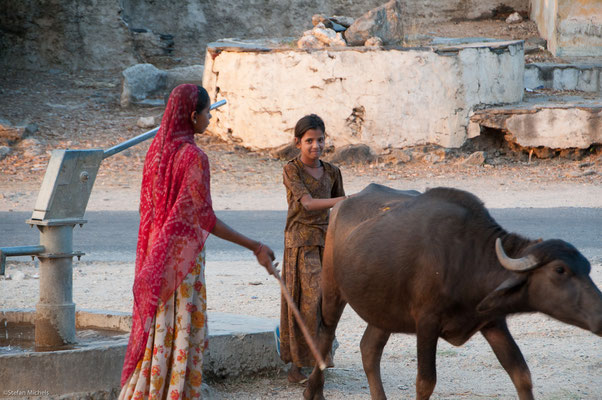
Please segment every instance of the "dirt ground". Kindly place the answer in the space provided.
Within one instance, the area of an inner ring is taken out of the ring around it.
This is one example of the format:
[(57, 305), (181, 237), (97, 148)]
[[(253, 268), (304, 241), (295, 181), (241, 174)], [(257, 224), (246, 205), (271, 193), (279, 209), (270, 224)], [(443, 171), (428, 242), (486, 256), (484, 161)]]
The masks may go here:
[[(160, 116), (163, 108), (119, 108), (120, 72), (88, 73), (72, 76), (58, 71), (28, 73), (8, 70), (0, 73), (0, 118), (16, 124), (37, 124), (37, 132), (17, 145), (7, 157), (0, 161), (0, 211), (26, 211), (32, 209), (52, 149), (108, 148), (147, 130), (135, 126), (139, 117)], [(403, 163), (384, 153), (373, 163), (341, 166), (347, 193), (355, 193), (372, 181), (398, 188), (423, 190), (429, 187), (450, 186), (468, 190), (478, 195), (488, 207), (593, 207), (602, 209), (602, 158), (597, 148), (576, 158), (529, 159), (526, 152), (512, 152), (505, 148), (489, 149), (487, 160), (482, 166), (463, 163), (475, 148), (460, 149), (442, 156), (441, 149), (426, 147), (415, 150), (412, 161)], [(536, 314), (511, 318), (510, 327), (532, 371), (536, 397), (543, 399), (600, 399), (602, 391), (602, 352), (599, 338), (590, 333)], [(216, 210), (284, 210), (286, 205), (281, 178), (283, 162), (266, 152), (256, 152), (223, 142), (209, 134), (197, 139), (211, 161), (213, 199)], [(441, 340), (438, 351), (438, 382), (433, 399), (515, 399), (515, 390), (483, 338), (476, 336), (462, 347), (454, 347)], [(249, 259), (248, 263), (237, 264), (214, 262), (207, 265), (209, 309), (277, 319), (279, 314), (279, 286)], [(133, 263), (89, 263), (84, 258), (74, 267), (74, 300), (79, 307), (131, 312), (131, 287), (133, 279)], [(103, 161), (87, 210), (136, 210), (144, 155), (149, 146), (146, 142)], [(326, 396), (331, 399), (364, 399), (370, 396), (361, 364), (359, 342), (365, 325), (352, 310), (346, 309), (336, 334), (340, 345), (335, 359), (336, 367), (326, 374)], [(382, 362), (382, 374), (388, 396), (393, 399), (414, 399), (416, 364), (414, 336), (394, 335), (386, 347)], [(284, 371), (210, 383), (212, 398), (237, 399), (301, 399), (302, 386), (287, 383)], [(23, 272), (22, 279), (0, 280), (2, 307), (33, 307), (37, 298), (37, 272), (32, 263), (13, 263), (7, 270)], [(534, 37), (532, 22), (527, 21), (512, 28), (503, 23), (439, 26), (430, 28), (440, 34), (464, 36), (470, 27), (475, 36), (510, 38)], [(602, 250), (591, 255), (593, 281), (602, 286)]]

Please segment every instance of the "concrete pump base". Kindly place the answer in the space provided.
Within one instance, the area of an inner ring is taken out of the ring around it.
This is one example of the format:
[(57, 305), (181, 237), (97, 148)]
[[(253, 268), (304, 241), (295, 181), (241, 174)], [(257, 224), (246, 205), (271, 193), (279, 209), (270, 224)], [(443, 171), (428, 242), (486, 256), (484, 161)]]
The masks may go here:
[[(0, 398), (28, 397), (61, 398), (70, 395), (77, 397), (95, 398), (114, 397), (119, 391), (121, 371), (127, 345), (131, 323), (131, 314), (87, 310), (77, 312), (76, 319), (78, 335), (78, 345), (71, 349), (40, 352), (30, 351), (9, 352), (6, 346), (0, 348), (0, 380), (3, 390), (0, 394)], [(206, 352), (203, 368), (204, 378), (223, 378), (250, 374), (283, 366), (276, 349), (273, 331), (278, 321), (247, 316), (210, 312), (208, 316), (209, 330), (209, 348)], [(34, 310), (0, 310), (0, 336), (8, 338), (8, 334), (16, 330), (32, 332), (35, 315)], [(102, 336), (95, 333), (93, 341), (84, 339), (90, 332), (102, 332)]]

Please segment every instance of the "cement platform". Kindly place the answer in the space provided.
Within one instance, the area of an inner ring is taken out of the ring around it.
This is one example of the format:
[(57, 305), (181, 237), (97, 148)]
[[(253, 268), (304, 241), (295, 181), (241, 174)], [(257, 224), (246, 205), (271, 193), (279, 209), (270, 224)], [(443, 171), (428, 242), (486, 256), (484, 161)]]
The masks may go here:
[[(116, 313), (101, 311), (82, 310), (77, 312), (77, 330), (92, 329), (115, 330), (116, 334), (105, 339), (81, 345), (77, 349), (46, 352), (24, 352), (13, 354), (0, 354), (0, 399), (29, 397), (34, 398), (65, 398), (71, 395), (78, 398), (96, 398), (111, 397), (119, 391), (121, 370), (126, 350), (131, 322), (131, 315), (127, 313)], [(209, 347), (205, 354), (203, 369), (204, 378), (223, 378), (249, 375), (284, 366), (276, 351), (274, 332), (277, 320), (214, 312), (208, 312), (209, 334)], [(24, 310), (0, 310), (0, 320), (1, 324), (33, 324), (35, 315), (34, 310)]]
[(581, 96), (573, 94), (565, 94), (554, 92), (549, 95), (545, 89), (526, 93), (524, 102), (497, 107), (493, 107), (475, 111), (470, 119), (471, 123), (490, 128), (499, 129), (511, 135), (518, 144), (524, 147), (545, 147), (553, 149), (580, 148), (585, 149), (594, 144), (602, 143), (602, 98), (595, 93), (585, 93)]

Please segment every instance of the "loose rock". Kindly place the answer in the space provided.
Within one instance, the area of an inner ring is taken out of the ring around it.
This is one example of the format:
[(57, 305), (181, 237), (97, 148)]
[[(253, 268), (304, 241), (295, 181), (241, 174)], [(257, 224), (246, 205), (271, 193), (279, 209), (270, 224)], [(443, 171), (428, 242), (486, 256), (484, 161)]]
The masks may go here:
[(479, 151), (471, 154), (468, 158), (463, 161), (463, 164), (468, 165), (483, 165), (486, 159), (486, 153), (483, 151)]
[(379, 48), (383, 46), (383, 41), (380, 37), (376, 37), (376, 36), (368, 39), (364, 44), (364, 46), (369, 47), (379, 47)]
[(343, 16), (333, 16), (329, 19), (333, 22), (342, 26), (346, 28), (349, 28), (355, 21), (355, 19), (351, 17)]
[(335, 47), (346, 46), (346, 43), (341, 33), (338, 33), (331, 29), (326, 28), (320, 21), (312, 30), (304, 32), (304, 36), (298, 41), (298, 48), (312, 48)]
[(325, 16), (320, 14), (317, 14), (312, 16), (312, 23), (314, 27), (321, 23), (323, 24), (325, 28), (332, 29), (333, 25), (331, 20)]
[(364, 144), (351, 144), (335, 149), (334, 153), (330, 156), (324, 158), (328, 158), (328, 161), (335, 163), (363, 164), (372, 162), (375, 158), (371, 151), (370, 147)]
[(523, 19), (519, 13), (518, 12), (514, 12), (506, 18), (506, 23), (511, 24), (518, 23), (522, 21)]
[(305, 35), (301, 38), (299, 40), (297, 43), (298, 48), (303, 49), (316, 49), (323, 48), (324, 44), (314, 36), (310, 34), (309, 35)]
[(377, 36), (382, 38), (384, 44), (394, 44), (403, 40), (402, 11), (401, 1), (397, 0), (392, 0), (387, 3), (370, 11), (359, 18), (346, 30), (344, 35), (347, 43), (354, 46), (362, 46), (370, 37)]
[(161, 97), (167, 86), (167, 73), (155, 67), (151, 64), (138, 64), (124, 70), (122, 74), (124, 79), (123, 80), (121, 98), (121, 107), (127, 107), (135, 103), (142, 104), (159, 105), (163, 105), (163, 99), (156, 97)]
[(149, 117), (141, 117), (137, 120), (137, 124), (136, 125), (141, 128), (152, 128), (156, 126), (157, 124), (155, 118), (156, 117), (151, 116)]

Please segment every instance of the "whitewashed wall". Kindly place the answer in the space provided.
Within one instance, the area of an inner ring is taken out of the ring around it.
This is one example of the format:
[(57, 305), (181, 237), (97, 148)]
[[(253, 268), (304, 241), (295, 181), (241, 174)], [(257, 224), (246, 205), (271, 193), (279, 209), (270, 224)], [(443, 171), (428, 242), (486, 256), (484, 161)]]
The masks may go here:
[(295, 122), (306, 113), (318, 113), (325, 121), (328, 135), (333, 144), (365, 143), (376, 149), (433, 143), (446, 147), (460, 147), (468, 137), (469, 117), (475, 106), (519, 102), (523, 96), (524, 54), (522, 41), (469, 44), (428, 48), (375, 50), (362, 47), (307, 51), (290, 48), (254, 50), (229, 43), (215, 43), (208, 45), (203, 83), (214, 100), (226, 98), (229, 103), (214, 113), (211, 130), (225, 139), (239, 141), (250, 148), (270, 148), (292, 141)]
[(531, 9), (530, 18), (536, 22), (541, 36), (547, 40), (547, 49), (557, 56), (575, 56), (579, 57), (588, 56), (602, 57), (602, 0), (531, 0)]

